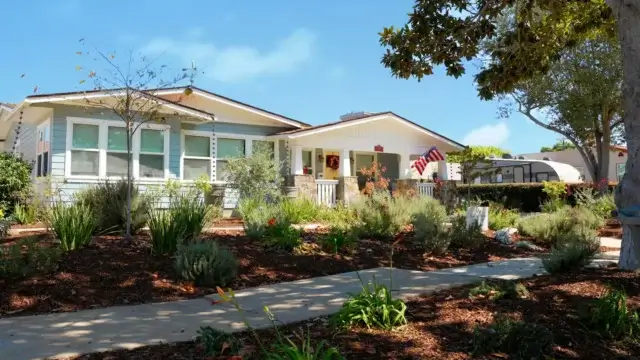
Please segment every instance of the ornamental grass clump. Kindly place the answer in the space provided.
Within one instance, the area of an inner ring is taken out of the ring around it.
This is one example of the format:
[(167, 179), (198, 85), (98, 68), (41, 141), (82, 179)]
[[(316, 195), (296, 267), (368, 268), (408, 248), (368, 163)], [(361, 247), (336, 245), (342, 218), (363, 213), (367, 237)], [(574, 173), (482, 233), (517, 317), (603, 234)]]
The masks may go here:
[(96, 219), (91, 207), (83, 203), (77, 202), (69, 204), (58, 201), (51, 208), (50, 222), (54, 233), (59, 241), (63, 251), (72, 251), (87, 245), (91, 242), (93, 233), (96, 227)]

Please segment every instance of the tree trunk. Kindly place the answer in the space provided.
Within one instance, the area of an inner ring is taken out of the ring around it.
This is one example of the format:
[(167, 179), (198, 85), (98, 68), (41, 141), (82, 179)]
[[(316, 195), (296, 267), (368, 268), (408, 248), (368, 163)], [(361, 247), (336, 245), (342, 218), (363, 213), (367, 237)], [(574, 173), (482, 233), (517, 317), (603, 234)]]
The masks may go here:
[[(621, 45), (624, 82), (623, 89), (623, 115), (628, 152), (628, 157), (625, 174), (616, 191), (616, 204), (619, 209), (635, 205), (640, 205), (640, 72), (638, 68), (640, 61), (640, 0), (606, 0), (612, 8), (617, 20), (619, 38)], [(631, 270), (639, 269), (640, 264), (640, 226), (634, 225), (623, 226), (624, 231), (619, 263), (620, 269)]]
[(600, 173), (599, 180), (605, 182), (601, 184), (599, 191), (601, 195), (607, 194), (609, 189), (608, 182), (609, 184), (609, 163), (611, 152), (611, 147), (610, 112), (608, 113), (605, 112), (603, 120), (602, 151), (598, 160)]
[(131, 240), (132, 236), (131, 232), (132, 218), (131, 214), (132, 202), (132, 173), (131, 144), (132, 136), (131, 132), (130, 123), (126, 124), (127, 146), (127, 198), (126, 221), (126, 227), (125, 240)]

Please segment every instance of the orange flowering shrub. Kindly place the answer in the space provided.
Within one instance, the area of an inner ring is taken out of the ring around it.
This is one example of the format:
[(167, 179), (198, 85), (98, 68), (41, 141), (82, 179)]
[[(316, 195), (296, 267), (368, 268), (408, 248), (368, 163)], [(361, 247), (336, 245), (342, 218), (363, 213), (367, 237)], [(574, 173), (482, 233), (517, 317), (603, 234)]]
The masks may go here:
[(364, 167), (360, 168), (360, 173), (367, 178), (363, 189), (362, 194), (370, 196), (374, 191), (379, 190), (387, 190), (389, 186), (389, 179), (383, 176), (386, 171), (386, 168), (377, 162), (374, 161), (370, 168)]

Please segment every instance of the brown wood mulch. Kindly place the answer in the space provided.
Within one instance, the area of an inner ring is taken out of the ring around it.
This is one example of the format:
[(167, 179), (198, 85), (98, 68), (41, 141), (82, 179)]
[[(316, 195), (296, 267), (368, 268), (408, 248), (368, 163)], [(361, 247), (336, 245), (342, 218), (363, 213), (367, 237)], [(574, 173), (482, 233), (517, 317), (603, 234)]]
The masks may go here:
[[(174, 269), (171, 256), (152, 256), (149, 238), (142, 234), (129, 243), (116, 236), (96, 237), (91, 245), (63, 255), (56, 272), (17, 279), (0, 279), (0, 317), (32, 315), (36, 314), (66, 312), (103, 307), (178, 300), (198, 297), (215, 292), (213, 288), (199, 287), (180, 281)], [(228, 246), (239, 261), (238, 278), (229, 287), (239, 289), (389, 265), (390, 242), (360, 239), (356, 248), (349, 254), (337, 254), (324, 253), (313, 246), (314, 233), (305, 234), (309, 251), (296, 254), (281, 251), (270, 251), (263, 248), (259, 242), (249, 240), (239, 232), (226, 232), (214, 234), (208, 234), (206, 238)], [(517, 257), (535, 256), (535, 252), (500, 245), (488, 239), (479, 249), (451, 251), (443, 256), (426, 256), (411, 245), (410, 238), (397, 244), (394, 250), (393, 267), (426, 271)], [(40, 246), (51, 246), (53, 241), (50, 235), (41, 234)], [(0, 246), (10, 246), (17, 237), (12, 237)]]
[(609, 237), (621, 239), (623, 230), (621, 225), (619, 221), (614, 219), (609, 219), (604, 227), (598, 230), (598, 236), (603, 237)]
[[(628, 305), (633, 309), (640, 309), (640, 277), (637, 273), (623, 272), (609, 268), (605, 269), (587, 269), (564, 275), (542, 276), (521, 281), (529, 291), (529, 295), (524, 299), (495, 301), (485, 298), (469, 299), (468, 292), (470, 285), (414, 299), (408, 302), (408, 325), (393, 331), (354, 329), (338, 332), (328, 326), (325, 318), (315, 319), (281, 328), (281, 332), (295, 340), (303, 331), (310, 336), (314, 343), (324, 340), (337, 347), (345, 358), (363, 360), (436, 359), (464, 360), (469, 359), (517, 359), (513, 354), (494, 354), (482, 356), (473, 356), (473, 334), (475, 326), (486, 326), (499, 314), (506, 314), (516, 319), (545, 326), (553, 336), (553, 352), (548, 359), (640, 359), (640, 343), (636, 341), (615, 341), (601, 337), (590, 331), (580, 319), (589, 311), (592, 301), (602, 295), (609, 286), (624, 288), (628, 295)], [(144, 347), (133, 350), (122, 350), (84, 355), (74, 360), (104, 360), (215, 359), (203, 356), (202, 349), (193, 342), (185, 342)], [(243, 344), (241, 360), (259, 359), (256, 343), (247, 333), (238, 335)], [(273, 343), (274, 333), (273, 329), (259, 331), (260, 340), (266, 344)]]

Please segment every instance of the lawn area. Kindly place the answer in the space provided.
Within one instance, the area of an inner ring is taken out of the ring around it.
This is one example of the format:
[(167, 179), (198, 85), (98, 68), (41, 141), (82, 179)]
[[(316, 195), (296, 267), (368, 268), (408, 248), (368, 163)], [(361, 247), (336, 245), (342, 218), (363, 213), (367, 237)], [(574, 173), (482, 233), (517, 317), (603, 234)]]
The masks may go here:
[[(550, 345), (543, 355), (547, 358), (590, 359), (637, 359), (640, 353), (640, 344), (633, 340), (614, 340), (592, 330), (584, 318), (593, 312), (594, 301), (603, 295), (609, 286), (626, 289), (628, 297), (627, 303), (632, 310), (640, 309), (640, 278), (635, 274), (608, 268), (604, 269), (584, 269), (574, 273), (542, 276), (521, 281), (528, 291), (526, 297), (494, 300), (487, 296), (470, 297), (469, 292), (473, 286), (466, 286), (406, 301), (408, 325), (401, 326), (391, 331), (356, 328), (341, 330), (333, 329), (326, 318), (313, 319), (302, 323), (282, 327), (279, 331), (300, 343), (296, 338), (302, 332), (310, 334), (313, 344), (325, 339), (331, 346), (335, 346), (346, 359), (489, 359), (518, 358), (516, 353), (495, 352), (472, 355), (475, 346), (474, 333), (476, 327), (485, 328), (500, 314), (535, 325), (540, 333), (527, 335), (521, 340), (529, 347)], [(165, 359), (213, 359), (203, 355), (203, 348), (194, 342), (187, 342), (139, 348), (135, 350), (91, 354), (75, 358), (76, 360)], [(250, 334), (244, 333), (237, 336), (242, 345), (243, 359), (259, 359), (255, 352), (257, 345)], [(261, 341), (268, 344), (275, 341), (274, 330), (258, 331)]]
[[(90, 245), (71, 252), (63, 253), (55, 272), (34, 274), (23, 278), (0, 278), (0, 317), (29, 315), (56, 312), (64, 312), (103, 307), (175, 300), (199, 297), (215, 292), (214, 288), (200, 286), (181, 280), (176, 272), (173, 257), (151, 254), (152, 243), (148, 234), (142, 234), (127, 242), (116, 236), (96, 236)], [(239, 289), (389, 265), (391, 240), (360, 239), (353, 248), (344, 250), (337, 254), (322, 251), (317, 244), (318, 231), (308, 231), (303, 234), (304, 243), (297, 252), (266, 248), (260, 241), (251, 240), (238, 230), (203, 234), (202, 241), (215, 241), (228, 247), (238, 261), (238, 277), (229, 285), (235, 289)], [(444, 254), (438, 256), (427, 254), (415, 247), (411, 231), (403, 234), (404, 240), (394, 246), (393, 267), (425, 271), (518, 257), (536, 256), (537, 252), (499, 244), (488, 238), (478, 247), (470, 249), (451, 249)], [(52, 235), (38, 233), (38, 245), (44, 247), (55, 247)], [(16, 237), (5, 239), (2, 245), (6, 247), (14, 243)], [(34, 235), (26, 232), (23, 236)]]

